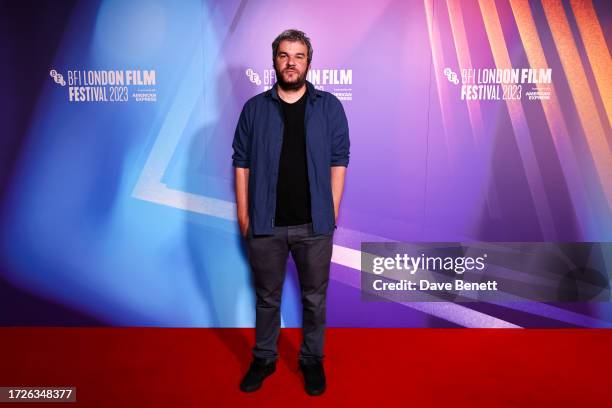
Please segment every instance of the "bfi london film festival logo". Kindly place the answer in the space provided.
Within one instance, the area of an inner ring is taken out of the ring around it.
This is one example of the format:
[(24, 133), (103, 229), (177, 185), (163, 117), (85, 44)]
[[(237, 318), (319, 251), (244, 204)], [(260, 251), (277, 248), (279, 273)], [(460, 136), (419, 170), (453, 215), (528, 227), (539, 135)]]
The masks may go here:
[(246, 74), (250, 81), (258, 86), (260, 86), (262, 81), (257, 73), (252, 70), (254, 69), (249, 68), (246, 70)]
[(450, 68), (446, 67), (443, 71), (443, 74), (449, 82), (455, 85), (461, 84), (460, 100), (521, 100), (525, 98), (529, 100), (550, 100), (552, 89), (552, 68), (510, 68), (506, 69), (492, 68), (470, 68), (461, 70), (461, 82), (459, 79), (459, 75)]
[[(333, 94), (341, 101), (352, 101), (353, 97), (352, 83), (353, 81), (352, 69), (310, 69), (307, 74), (306, 79), (314, 85), (316, 89), (327, 91)], [(274, 69), (263, 69), (261, 74), (252, 68), (245, 69), (245, 77), (253, 84), (262, 88), (262, 91), (270, 90), (276, 81), (276, 74)]]
[(121, 102), (157, 102), (156, 79), (156, 70), (68, 70), (65, 76), (55, 69), (51, 69), (49, 75), (55, 83), (62, 87), (67, 87), (67, 94), (69, 102)]

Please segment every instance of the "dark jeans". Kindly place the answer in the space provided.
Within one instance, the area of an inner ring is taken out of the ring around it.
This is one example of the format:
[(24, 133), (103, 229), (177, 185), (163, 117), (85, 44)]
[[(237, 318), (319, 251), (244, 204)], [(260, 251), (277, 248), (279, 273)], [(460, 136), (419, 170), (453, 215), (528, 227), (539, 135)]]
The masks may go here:
[(299, 277), (303, 310), (303, 340), (299, 354), (299, 360), (323, 359), (324, 334), (326, 319), (326, 294), (328, 285), (333, 243), (333, 233), (329, 235), (314, 235), (312, 223), (293, 226), (275, 227), (273, 235), (253, 235), (251, 227), (248, 228), (246, 240), (247, 241), (248, 257), (253, 274), (256, 294), (256, 343), (253, 349), (253, 356), (271, 361), (278, 359), (277, 342), (280, 329), (280, 303), (288, 256), (290, 251), (296, 264)]

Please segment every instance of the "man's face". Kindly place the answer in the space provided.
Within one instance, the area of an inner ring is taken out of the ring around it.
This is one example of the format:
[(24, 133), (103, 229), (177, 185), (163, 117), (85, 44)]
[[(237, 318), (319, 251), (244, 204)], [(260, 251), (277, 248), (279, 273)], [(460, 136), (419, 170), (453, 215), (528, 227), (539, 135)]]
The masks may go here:
[(294, 41), (284, 40), (280, 42), (274, 64), (278, 84), (285, 90), (294, 89), (300, 89), (306, 80), (306, 76), (309, 66), (307, 60), (308, 49), (306, 45), (300, 41)]

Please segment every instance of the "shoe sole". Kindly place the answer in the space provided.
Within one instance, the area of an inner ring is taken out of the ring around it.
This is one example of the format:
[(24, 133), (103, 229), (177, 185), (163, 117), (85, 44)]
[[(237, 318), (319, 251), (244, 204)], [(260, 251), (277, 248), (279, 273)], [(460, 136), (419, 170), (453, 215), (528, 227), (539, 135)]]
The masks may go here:
[(324, 385), (323, 389), (319, 390), (310, 390), (306, 389), (306, 393), (311, 396), (319, 396), (323, 394), (325, 392), (326, 388)]

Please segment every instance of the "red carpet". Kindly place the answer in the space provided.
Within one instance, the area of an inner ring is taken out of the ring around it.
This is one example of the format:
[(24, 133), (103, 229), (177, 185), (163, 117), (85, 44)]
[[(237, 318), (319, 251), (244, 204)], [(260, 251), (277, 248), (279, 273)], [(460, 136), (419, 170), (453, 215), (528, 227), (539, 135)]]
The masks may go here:
[(267, 379), (262, 389), (251, 395), (238, 391), (238, 383), (250, 360), (250, 349), (254, 334), (253, 329), (71, 328), (1, 328), (0, 386), (77, 386), (77, 403), (61, 406), (197, 406), (206, 407), (229, 406), (307, 406), (386, 406), (518, 406), (611, 406), (612, 388), (609, 381), (612, 362), (612, 331), (588, 329), (537, 330), (477, 329), (328, 329), (325, 366), (328, 379), (328, 390), (322, 397), (310, 397), (304, 394), (296, 360), (301, 334), (299, 329), (283, 329), (280, 341), (280, 358), (276, 373)]

